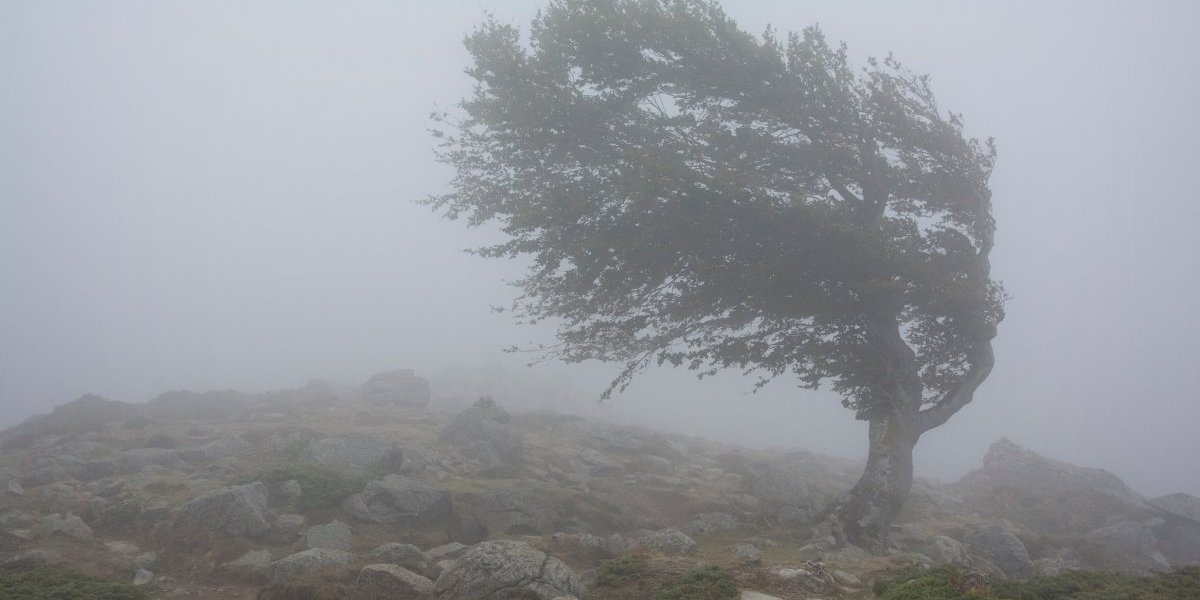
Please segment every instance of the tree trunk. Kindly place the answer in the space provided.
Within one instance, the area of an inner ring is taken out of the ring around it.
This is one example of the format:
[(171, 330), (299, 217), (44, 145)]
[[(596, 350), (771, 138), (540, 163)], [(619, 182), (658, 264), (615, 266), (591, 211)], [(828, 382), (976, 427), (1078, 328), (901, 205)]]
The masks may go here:
[(897, 412), (890, 412), (869, 419), (869, 434), (870, 444), (867, 465), (864, 473), (837, 512), (844, 534), (850, 543), (875, 553), (882, 553), (890, 544), (890, 527), (902, 508), (913, 483), (913, 465), (912, 452), (921, 432), (914, 414), (912, 419)]

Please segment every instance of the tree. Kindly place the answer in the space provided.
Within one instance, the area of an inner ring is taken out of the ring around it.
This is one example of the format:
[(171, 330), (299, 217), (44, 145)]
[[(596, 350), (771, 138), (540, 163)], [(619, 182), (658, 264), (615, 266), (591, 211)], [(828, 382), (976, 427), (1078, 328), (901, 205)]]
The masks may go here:
[(988, 182), (995, 156), (994, 144), (964, 137), (961, 116), (939, 109), (926, 76), (916, 75), (889, 57), (857, 72), (849, 66), (845, 46), (831, 46), (816, 26), (780, 38), (770, 29), (759, 37), (745, 32), (714, 3), (702, 0), (556, 0), (533, 21), (527, 45), (516, 28), (489, 20), (466, 38), (476, 89), (455, 114), (435, 113), (440, 159), (455, 169), (451, 192), (428, 199), (434, 209), (476, 225), (494, 221), (506, 235), (505, 241), (476, 251), (488, 257), (530, 257), (533, 261), (512, 308), (520, 321), (555, 320), (558, 342), (541, 349), (568, 362), (596, 359), (624, 364), (605, 397), (651, 364), (685, 366), (703, 375), (731, 368), (759, 375), (759, 384), (790, 374), (805, 388), (830, 387), (859, 418), (869, 422), (869, 457), (864, 475), (835, 512), (848, 540), (879, 550), (912, 485), (912, 449), (923, 433), (942, 424), (967, 403), (994, 366), (991, 343), (1002, 315), (1003, 289), (989, 277), (994, 227)]

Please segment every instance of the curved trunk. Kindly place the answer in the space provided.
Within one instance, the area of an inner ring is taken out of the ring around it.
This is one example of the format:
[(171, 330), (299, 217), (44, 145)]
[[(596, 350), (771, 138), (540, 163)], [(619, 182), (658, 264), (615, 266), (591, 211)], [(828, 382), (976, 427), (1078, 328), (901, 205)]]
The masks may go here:
[(912, 452), (921, 432), (916, 420), (897, 413), (891, 413), (870, 418), (869, 423), (870, 447), (865, 471), (837, 512), (844, 534), (850, 543), (879, 554), (890, 545), (890, 527), (902, 508), (913, 483), (913, 465)]

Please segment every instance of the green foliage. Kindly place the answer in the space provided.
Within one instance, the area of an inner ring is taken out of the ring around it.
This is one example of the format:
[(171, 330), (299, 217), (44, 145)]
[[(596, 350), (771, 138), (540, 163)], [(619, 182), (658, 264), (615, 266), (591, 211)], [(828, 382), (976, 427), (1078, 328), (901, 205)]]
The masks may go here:
[(130, 585), (107, 581), (61, 570), (47, 569), (38, 569), (0, 575), (0, 600), (149, 600), (150, 596), (147, 591)]
[(685, 573), (657, 594), (656, 600), (736, 600), (740, 595), (736, 584), (729, 572), (717, 566), (708, 565), (695, 568)]
[(608, 587), (617, 587), (628, 581), (637, 579), (645, 575), (648, 567), (648, 561), (644, 555), (636, 554), (626, 554), (616, 558), (602, 561), (597, 576), (597, 585)]
[(952, 567), (940, 567), (932, 570), (910, 569), (900, 573), (893, 580), (875, 585), (875, 594), (881, 600), (1193, 600), (1200, 597), (1200, 567), (1192, 566), (1170, 572), (1145, 576), (1128, 575), (1111, 572), (1070, 571), (1054, 576), (1039, 576), (1026, 581), (1002, 581), (985, 584), (960, 569)]
[(1200, 597), (1200, 567), (1190, 566), (1165, 573), (1143, 576), (1126, 575), (1107, 572), (1071, 571), (1052, 577), (1038, 577), (1022, 582), (1001, 582), (994, 585), (997, 597), (1007, 600), (1194, 600)]
[(966, 576), (962, 570), (950, 565), (927, 570), (917, 567), (911, 567), (898, 574), (896, 578), (888, 582), (876, 583), (874, 591), (881, 600), (983, 600), (992, 598), (986, 584)]
[(351, 495), (361, 491), (370, 479), (368, 475), (347, 472), (319, 466), (298, 464), (274, 468), (241, 478), (235, 483), (246, 483), (261, 481), (274, 490), (283, 481), (295, 480), (299, 482), (302, 493), (298, 508), (303, 511), (336, 507)]
[[(923, 402), (958, 408), (991, 367), (990, 341), (1002, 316), (1003, 291), (988, 273), (994, 226), (988, 182), (995, 157), (993, 145), (966, 137), (960, 116), (940, 109), (925, 78), (888, 57), (860, 69), (815, 26), (784, 37), (746, 33), (713, 2), (702, 0), (562, 0), (551, 3), (530, 27), (528, 44), (514, 26), (489, 21), (466, 40), (476, 92), (453, 114), (435, 114), (440, 159), (456, 170), (452, 191), (428, 202), (451, 217), (466, 217), (472, 226), (495, 221), (509, 240), (478, 251), (484, 256), (533, 258), (513, 311), (521, 321), (557, 320), (559, 343), (542, 349), (570, 363), (592, 359), (625, 363), (610, 392), (653, 363), (687, 367), (702, 375), (728, 368), (754, 372), (766, 380), (791, 373), (809, 388), (829, 383), (862, 416), (895, 403), (898, 383), (915, 411)], [(930, 416), (936, 426), (948, 415)]]
[(304, 451), (312, 442), (312, 438), (302, 437), (293, 437), (285, 442), (280, 452), (287, 460), (292, 461), (298, 460)]

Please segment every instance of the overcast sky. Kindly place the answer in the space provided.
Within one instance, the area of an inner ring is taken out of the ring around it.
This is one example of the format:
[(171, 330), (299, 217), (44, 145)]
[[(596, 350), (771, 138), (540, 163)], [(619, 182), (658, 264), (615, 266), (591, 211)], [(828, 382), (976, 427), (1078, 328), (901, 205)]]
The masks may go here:
[[(520, 329), (488, 306), (508, 303), (520, 264), (475, 259), (460, 250), (490, 241), (494, 235), (440, 219), (411, 201), (447, 189), (449, 171), (432, 160), (428, 115), (436, 107), (451, 107), (471, 90), (461, 38), (490, 11), (503, 21), (526, 26), (542, 2), (483, 0), (428, 2), (0, 2), (0, 427), (90, 392), (140, 402), (168, 389), (275, 389), (321, 377), (357, 382), (382, 369), (410, 366), (428, 373), (453, 364), (521, 368), (501, 347), (548, 337), (545, 330)], [(997, 367), (972, 404), (918, 445), (917, 471), (951, 481), (978, 464), (989, 443), (1004, 435), (1049, 456), (1113, 471), (1143, 493), (1200, 492), (1200, 260), (1195, 241), (1200, 219), (1200, 2), (785, 2), (727, 1), (726, 11), (751, 31), (821, 24), (831, 39), (845, 40), (856, 63), (891, 51), (908, 66), (930, 74), (942, 105), (965, 114), (969, 134), (997, 137), (1000, 159), (992, 181), (998, 230), (992, 268), (1013, 295), (997, 341)], [(684, 372), (651, 372), (603, 410), (648, 423), (749, 445), (795, 446), (854, 457), (866, 455), (865, 428), (830, 395), (805, 392), (783, 380), (752, 396), (749, 383), (733, 376), (698, 382)], [(614, 369), (602, 366), (565, 366), (533, 374), (571, 378), (582, 392), (598, 394)]]

